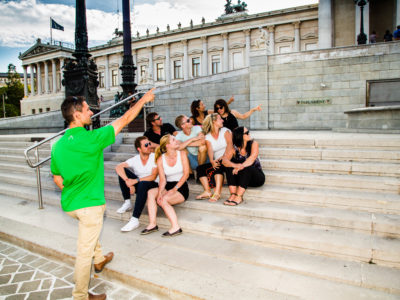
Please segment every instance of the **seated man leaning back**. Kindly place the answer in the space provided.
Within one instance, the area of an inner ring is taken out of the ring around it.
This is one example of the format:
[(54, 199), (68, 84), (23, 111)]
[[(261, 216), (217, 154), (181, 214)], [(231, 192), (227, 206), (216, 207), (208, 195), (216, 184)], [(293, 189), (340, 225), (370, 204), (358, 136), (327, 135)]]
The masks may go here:
[(158, 170), (155, 161), (154, 153), (151, 152), (151, 143), (147, 137), (141, 136), (136, 139), (134, 144), (139, 154), (116, 166), (116, 171), (119, 177), (119, 182), (124, 201), (123, 205), (116, 211), (119, 213), (123, 213), (133, 208), (130, 199), (130, 195), (136, 193), (136, 198), (132, 216), (129, 222), (121, 228), (121, 231), (126, 232), (139, 227), (139, 218), (146, 203), (148, 190), (159, 186), (155, 181), (158, 174)]
[(152, 145), (152, 151), (154, 152), (155, 148), (159, 147), (161, 137), (162, 137), (167, 134), (170, 134), (175, 136), (177, 133), (176, 129), (169, 123), (163, 123), (163, 121), (161, 117), (158, 113), (154, 112), (147, 114), (146, 120), (149, 127), (149, 129), (143, 134), (151, 141)]
[(204, 136), (201, 126), (194, 126), (191, 121), (191, 119), (184, 115), (179, 115), (175, 121), (175, 125), (182, 130), (175, 136), (179, 143), (179, 150), (186, 150), (187, 152), (191, 170), (196, 170), (197, 166), (205, 163), (207, 158), (207, 149)]

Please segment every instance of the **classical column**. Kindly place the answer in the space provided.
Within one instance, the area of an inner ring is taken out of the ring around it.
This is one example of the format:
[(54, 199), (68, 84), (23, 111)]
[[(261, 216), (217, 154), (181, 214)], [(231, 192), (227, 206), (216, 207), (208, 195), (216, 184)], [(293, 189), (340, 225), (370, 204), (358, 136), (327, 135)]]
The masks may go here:
[(106, 90), (110, 90), (110, 79), (109, 81), (110, 77), (109, 64), (109, 55), (104, 55), (106, 56), (105, 69), (105, 86)]
[(151, 46), (147, 47), (147, 48), (149, 52), (149, 59), (148, 74), (151, 80), (154, 80), (153, 73), (153, 51), (152, 46)]
[(122, 66), (124, 54), (123, 51), (119, 57), (119, 61), (118, 74), (118, 81), (120, 85), (122, 82), (122, 72), (120, 68)]
[[(64, 58), (60, 58), (59, 61), (60, 59), (60, 77), (62, 83), (63, 78), (63, 74), (64, 62)], [(62, 84), (60, 84), (61, 92), (65, 92), (65, 86)]]
[(48, 62), (46, 61), (44, 61), (45, 77), (45, 93), (48, 94), (49, 92), (49, 81), (48, 66)]
[(223, 71), (225, 72), (229, 71), (229, 50), (228, 37), (228, 33), (223, 33), (221, 35), (223, 39), (223, 48), (224, 46), (223, 53)]
[(294, 52), (299, 52), (300, 50), (300, 21), (298, 21), (293, 23), (294, 25)]
[(251, 39), (251, 30), (249, 29), (245, 30), (244, 29), (245, 39), (245, 61), (246, 59), (245, 63), (248, 68), (250, 65), (250, 57)]
[(57, 79), (56, 74), (57, 76), (56, 60), (54, 59), (52, 59), (52, 93), (56, 93), (57, 91)]
[(275, 52), (275, 45), (274, 28), (276, 26), (272, 25), (270, 26), (268, 26), (269, 38), (269, 48), (270, 50), (269, 54), (273, 55)]
[(27, 73), (27, 66), (25, 65), (23, 66), (24, 74), (24, 96), (27, 97), (28, 95), (28, 88)]
[(166, 84), (170, 84), (171, 80), (170, 62), (170, 48), (169, 43), (165, 43), (164, 45), (165, 49), (165, 78)]
[(202, 59), (202, 76), (208, 76), (208, 49), (207, 36), (203, 36), (201, 37), (202, 43), (203, 52)]
[[(132, 55), (133, 63), (136, 67), (137, 69), (137, 53), (135, 49), (132, 50)], [(136, 71), (134, 83), (135, 82), (137, 85), (138, 81), (138, 71), (136, 68), (135, 73)]]
[(41, 70), (40, 63), (37, 63), (37, 94), (40, 95), (42, 94), (41, 85)]
[(184, 52), (183, 61), (183, 70), (184, 80), (188, 80), (189, 78), (189, 71), (188, 54), (188, 44), (187, 40), (182, 40), (183, 48), (183, 54)]
[(332, 7), (332, 0), (319, 0), (318, 13), (318, 46), (320, 49), (325, 48), (331, 48), (333, 45), (332, 41), (333, 39), (333, 30)]
[(31, 92), (31, 96), (35, 96), (35, 92), (34, 77), (35, 79), (34, 74), (34, 64), (31, 64), (30, 67), (30, 72), (31, 76), (30, 80)]

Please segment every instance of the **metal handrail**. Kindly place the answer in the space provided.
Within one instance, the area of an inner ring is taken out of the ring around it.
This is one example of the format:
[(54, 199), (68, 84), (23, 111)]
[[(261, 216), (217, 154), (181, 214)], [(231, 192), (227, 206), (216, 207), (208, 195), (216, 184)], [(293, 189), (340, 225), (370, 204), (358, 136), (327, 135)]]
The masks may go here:
[[(28, 165), (32, 168), (36, 168), (36, 172), (38, 192), (39, 209), (43, 209), (43, 204), (41, 184), (40, 171), (40, 166), (52, 158), (49, 156), (40, 161), (39, 160), (39, 154), (38, 147), (51, 140), (63, 134), (68, 128), (59, 132), (52, 136), (42, 140), (42, 141), (38, 142), (24, 150), (24, 154)], [(91, 119), (95, 119), (98, 116), (124, 103), (128, 101), (137, 95), (141, 94), (141, 92), (138, 92), (122, 100), (92, 116)], [(35, 153), (36, 163), (32, 163), (28, 155), (29, 151), (33, 150), (35, 148)]]
[[(51, 156), (47, 157), (41, 161), (35, 162), (37, 163), (32, 163), (29, 157), (28, 156), (28, 152), (55, 138), (64, 133), (68, 128), (59, 132), (54, 135), (43, 140), (25, 149), (24, 154), (28, 165), (32, 168), (36, 168), (51, 159)], [(128, 101), (134, 97), (143, 92), (138, 92), (122, 100), (92, 116), (91, 119), (95, 119), (98, 116), (122, 104)]]

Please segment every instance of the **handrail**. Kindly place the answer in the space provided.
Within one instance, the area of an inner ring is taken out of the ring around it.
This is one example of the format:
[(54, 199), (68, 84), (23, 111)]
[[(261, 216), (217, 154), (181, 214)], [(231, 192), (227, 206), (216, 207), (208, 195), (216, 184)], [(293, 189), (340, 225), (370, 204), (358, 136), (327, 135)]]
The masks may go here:
[[(24, 150), (25, 159), (26, 159), (28, 165), (32, 168), (37, 168), (44, 163), (51, 159), (51, 156), (49, 156), (40, 161), (34, 163), (33, 164), (28, 155), (29, 151), (30, 151), (55, 138), (64, 133), (68, 128), (59, 132), (54, 135), (43, 140), (31, 146)], [(109, 107), (92, 116), (91, 119), (93, 119), (102, 114), (124, 103), (128, 101), (137, 95), (143, 93), (141, 92), (136, 92), (138, 93), (133, 94)]]

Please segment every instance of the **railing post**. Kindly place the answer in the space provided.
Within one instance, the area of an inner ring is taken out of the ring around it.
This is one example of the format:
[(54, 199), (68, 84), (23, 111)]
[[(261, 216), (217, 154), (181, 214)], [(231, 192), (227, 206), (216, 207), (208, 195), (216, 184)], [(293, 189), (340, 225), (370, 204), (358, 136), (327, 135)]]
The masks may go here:
[[(43, 209), (44, 208), (43, 205), (42, 193), (41, 184), (40, 165), (39, 164), (36, 168), (37, 185), (38, 189), (38, 195), (39, 205), (39, 209)], [(40, 162), (39, 161), (39, 147), (36, 147), (35, 151), (36, 163)], [(37, 144), (37, 142), (34, 143)]]

